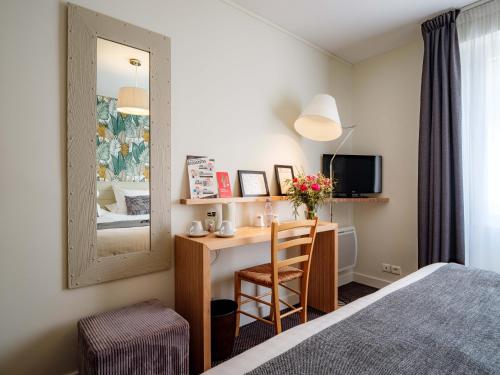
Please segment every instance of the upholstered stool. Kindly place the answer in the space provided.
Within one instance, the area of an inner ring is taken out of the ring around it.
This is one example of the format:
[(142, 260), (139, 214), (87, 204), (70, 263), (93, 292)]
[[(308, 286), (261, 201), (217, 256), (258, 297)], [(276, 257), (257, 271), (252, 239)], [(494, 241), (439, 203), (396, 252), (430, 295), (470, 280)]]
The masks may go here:
[(174, 311), (165, 307), (159, 300), (151, 300), (120, 309), (95, 315), (82, 319), (78, 323), (79, 355), (79, 374), (189, 374), (189, 324)]

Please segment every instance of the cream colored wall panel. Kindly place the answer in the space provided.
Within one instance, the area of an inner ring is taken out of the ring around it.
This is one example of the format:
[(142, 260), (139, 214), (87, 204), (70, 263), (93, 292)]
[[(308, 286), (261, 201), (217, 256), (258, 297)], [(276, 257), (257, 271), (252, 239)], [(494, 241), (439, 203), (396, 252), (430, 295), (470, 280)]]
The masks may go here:
[[(9, 53), (10, 59), (0, 59), (0, 71), (5, 73), (0, 88), (3, 120), (0, 163), (2, 174), (2, 208), (0, 238), (2, 257), (0, 266), (0, 374), (66, 374), (76, 369), (76, 322), (81, 317), (156, 297), (174, 308), (174, 269), (75, 289), (67, 289), (67, 227), (66, 122), (67, 4), (57, 0), (22, 1), (6, 0), (0, 4), (0, 43)], [(182, 206), (176, 202), (187, 194), (186, 154), (205, 154), (215, 157), (217, 169), (229, 171), (234, 192), (238, 192), (235, 171), (240, 168), (266, 170), (271, 190), (276, 193), (273, 164), (293, 164), (314, 172), (320, 170), (321, 154), (331, 150), (334, 144), (313, 142), (302, 138), (293, 130), (293, 122), (301, 109), (316, 93), (331, 93), (332, 61), (325, 55), (217, 0), (149, 0), (140, 2), (129, 0), (74, 0), (79, 5), (171, 37), (171, 83), (172, 93), (171, 166), (172, 234), (183, 232), (191, 220), (204, 218), (205, 209)], [(213, 297), (232, 296), (232, 270), (269, 261), (268, 244), (238, 248), (223, 253), (212, 267)], [(342, 79), (343, 69), (337, 69), (336, 96), (342, 116), (349, 99), (348, 79)], [(250, 225), (252, 218), (263, 210), (263, 204), (245, 204), (236, 214), (237, 225)], [(273, 206), (283, 219), (294, 217), (288, 202), (278, 202)], [(322, 219), (328, 219), (328, 210), (322, 210)], [(344, 205), (339, 205), (339, 217), (344, 211)]]
[[(390, 282), (417, 270), (417, 209), (418, 149), (420, 87), (421, 69), (423, 49), (419, 35), (415, 42), (357, 64), (353, 68), (354, 96), (354, 116), (357, 127), (353, 139), (353, 152), (364, 154), (381, 154), (383, 158), (383, 195), (390, 198), (389, 203), (377, 205), (359, 205), (354, 207), (354, 222), (358, 237), (358, 263), (354, 273), (362, 274), (365, 279), (372, 277), (374, 283), (381, 279)], [(382, 262), (402, 266), (402, 276), (382, 272)]]

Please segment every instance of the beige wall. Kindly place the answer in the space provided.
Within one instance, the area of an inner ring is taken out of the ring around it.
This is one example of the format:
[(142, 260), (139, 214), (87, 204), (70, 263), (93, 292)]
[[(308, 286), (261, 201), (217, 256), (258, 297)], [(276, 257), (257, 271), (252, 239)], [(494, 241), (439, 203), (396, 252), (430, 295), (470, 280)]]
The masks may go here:
[[(235, 189), (236, 169), (266, 170), (272, 193), (276, 191), (273, 164), (292, 164), (311, 172), (319, 171), (321, 154), (334, 150), (335, 143), (317, 143), (300, 138), (293, 130), (292, 125), (302, 106), (316, 93), (330, 93), (336, 97), (343, 125), (357, 124), (352, 142), (345, 144), (343, 152), (379, 153), (384, 156), (384, 194), (392, 198), (388, 205), (355, 205), (336, 205), (335, 219), (345, 226), (355, 222), (359, 240), (359, 253), (356, 277), (368, 276), (367, 282), (390, 281), (398, 278), (381, 272), (381, 262), (401, 265), (405, 275), (416, 269), (416, 197), (419, 88), (422, 46), (416, 42), (352, 66), (341, 63), (218, 0), (118, 1), (78, 0), (78, 4), (169, 36), (172, 40), (172, 160), (173, 233), (183, 232), (190, 219), (204, 216), (204, 210), (179, 205), (176, 200), (186, 195), (185, 155), (205, 154), (215, 157), (217, 169), (229, 171)], [(28, 1), (9, 0), (0, 5), (0, 41), (2, 50), (9, 51), (9, 59), (0, 59), (0, 92), (3, 127), (0, 139), (2, 184), (0, 235), (2, 258), (0, 265), (0, 373), (33, 374), (62, 374), (76, 369), (76, 321), (83, 316), (151, 298), (159, 298), (173, 308), (173, 270), (75, 290), (65, 290), (66, 268), (66, 192), (65, 159), (66, 13), (64, 4), (58, 0)], [(265, 246), (254, 246), (224, 252), (214, 265), (212, 276), (214, 297), (232, 296), (232, 270), (266, 261), (268, 256)], [(237, 217), (238, 224), (245, 226), (256, 213), (262, 212), (262, 205), (241, 205)], [(285, 202), (274, 205), (282, 218), (291, 218), (291, 210)]]
[(381, 55), (372, 58), (353, 66), (354, 104), (354, 116), (357, 127), (353, 140), (353, 152), (364, 154), (383, 154), (383, 195), (390, 197), (390, 203), (377, 205), (354, 205), (354, 220), (358, 235), (359, 246), (358, 261), (354, 276), (355, 280), (382, 286), (387, 281), (395, 281), (398, 276), (382, 272), (381, 263), (401, 265), (403, 276), (417, 270), (417, 187), (418, 133), (421, 67), (423, 47), (417, 35), (415, 42)]
[[(2, 131), (0, 139), (2, 184), (0, 235), (2, 258), (0, 265), (0, 374), (62, 374), (76, 369), (76, 322), (80, 317), (151, 298), (159, 298), (172, 307), (174, 301), (173, 270), (75, 290), (66, 290), (66, 189), (65, 158), (66, 14), (65, 5), (58, 0), (30, 1), (7, 0), (0, 4), (0, 40), (2, 51), (8, 51), (8, 59), (0, 58)], [(218, 0), (188, 0), (124, 1), (78, 0), (78, 4), (169, 36), (172, 40), (172, 193), (174, 201), (172, 213), (173, 233), (182, 232), (190, 220), (204, 214), (203, 210), (177, 205), (177, 200), (186, 194), (185, 154), (205, 154), (215, 157), (218, 170), (229, 170), (234, 187), (237, 169), (267, 170), (272, 192), (276, 192), (273, 164), (294, 164), (310, 172), (319, 171), (321, 154), (332, 150), (333, 144), (312, 142), (301, 138), (293, 131), (292, 124), (304, 104), (315, 94), (333, 92), (337, 98), (344, 121), (352, 121), (350, 68)], [(264, 245), (225, 252), (214, 265), (214, 297), (232, 295), (232, 270), (267, 260), (268, 254)], [(251, 217), (262, 209), (261, 205), (247, 205), (239, 211), (239, 224), (248, 224)], [(337, 212), (336, 219), (345, 225), (352, 222), (351, 207), (345, 206)], [(291, 209), (283, 202), (275, 205), (283, 218), (291, 217)]]

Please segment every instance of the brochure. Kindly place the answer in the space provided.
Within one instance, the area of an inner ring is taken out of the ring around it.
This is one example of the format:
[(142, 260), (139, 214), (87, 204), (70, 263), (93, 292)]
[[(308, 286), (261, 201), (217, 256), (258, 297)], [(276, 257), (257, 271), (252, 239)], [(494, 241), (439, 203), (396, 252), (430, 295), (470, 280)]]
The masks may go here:
[(193, 199), (200, 198), (200, 199), (207, 198), (213, 198), (217, 197), (217, 187), (214, 168), (215, 168), (215, 160), (207, 157), (187, 156), (187, 165), (189, 180), (190, 197)]

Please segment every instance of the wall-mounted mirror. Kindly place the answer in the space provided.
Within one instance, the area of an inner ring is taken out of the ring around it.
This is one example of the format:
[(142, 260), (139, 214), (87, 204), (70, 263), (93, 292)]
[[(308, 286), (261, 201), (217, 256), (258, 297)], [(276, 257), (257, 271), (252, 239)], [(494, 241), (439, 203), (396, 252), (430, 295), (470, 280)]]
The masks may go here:
[(96, 108), (97, 114), (96, 147), (97, 220), (97, 257), (103, 257), (150, 250), (150, 169), (149, 76), (149, 52), (97, 37), (97, 86)]
[(170, 51), (169, 38), (83, 8), (70, 4), (68, 14), (68, 272), (69, 287), (73, 288), (164, 269), (170, 267), (170, 88)]

